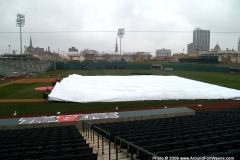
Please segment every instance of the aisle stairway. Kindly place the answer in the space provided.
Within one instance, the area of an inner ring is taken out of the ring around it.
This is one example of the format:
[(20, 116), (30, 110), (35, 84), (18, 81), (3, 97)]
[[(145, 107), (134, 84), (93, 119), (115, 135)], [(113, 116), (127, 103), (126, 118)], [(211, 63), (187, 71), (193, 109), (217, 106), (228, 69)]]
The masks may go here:
[[(93, 147), (93, 153), (98, 153), (98, 160), (109, 160), (109, 142), (104, 141), (104, 154), (102, 154), (102, 139), (103, 138), (99, 137), (99, 149), (98, 146), (98, 140), (97, 140), (98, 138), (96, 134), (94, 136), (94, 144), (90, 137), (88, 138), (86, 134), (81, 130), (79, 132), (81, 133), (84, 138), (85, 140), (86, 138), (86, 143), (89, 143), (89, 146), (92, 147)], [(114, 147), (114, 143), (112, 141), (111, 144), (111, 160), (116, 160), (116, 151)], [(126, 158), (128, 157), (123, 153), (120, 153), (119, 151), (118, 155), (118, 159), (121, 160), (130, 160), (130, 158)]]

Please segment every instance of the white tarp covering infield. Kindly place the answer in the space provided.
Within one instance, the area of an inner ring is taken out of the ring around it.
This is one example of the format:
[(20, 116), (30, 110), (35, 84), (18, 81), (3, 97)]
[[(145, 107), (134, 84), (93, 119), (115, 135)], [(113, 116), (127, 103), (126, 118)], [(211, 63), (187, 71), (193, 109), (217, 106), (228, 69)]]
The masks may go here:
[(65, 78), (59, 83), (57, 83), (52, 91), (49, 96), (49, 100), (54, 101), (83, 102), (106, 102), (129, 101), (156, 100), (196, 99), (232, 99), (240, 97), (240, 90), (232, 89), (215, 85), (210, 84), (188, 79), (176, 76), (157, 76), (153, 75), (125, 76), (84, 76), (73, 74)]

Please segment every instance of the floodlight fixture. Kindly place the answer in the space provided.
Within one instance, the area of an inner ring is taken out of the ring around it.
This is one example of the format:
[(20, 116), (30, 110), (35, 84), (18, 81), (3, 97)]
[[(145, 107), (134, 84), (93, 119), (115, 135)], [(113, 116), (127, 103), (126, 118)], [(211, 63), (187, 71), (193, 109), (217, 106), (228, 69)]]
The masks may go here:
[(24, 27), (25, 23), (25, 15), (23, 14), (19, 14), (18, 12), (16, 22), (16, 26), (19, 26), (20, 28), (20, 48), (21, 60), (22, 62), (22, 40), (21, 27)]
[(125, 33), (125, 32), (124, 28), (119, 28), (118, 30), (118, 34), (116, 34), (120, 37), (124, 35)]
[(121, 59), (121, 38), (125, 38), (122, 36), (125, 35), (125, 29), (123, 28), (119, 28), (118, 31), (117, 35), (119, 36), (120, 40), (120, 61)]
[(25, 23), (25, 15), (21, 14), (17, 14), (16, 25), (22, 27), (24, 27)]

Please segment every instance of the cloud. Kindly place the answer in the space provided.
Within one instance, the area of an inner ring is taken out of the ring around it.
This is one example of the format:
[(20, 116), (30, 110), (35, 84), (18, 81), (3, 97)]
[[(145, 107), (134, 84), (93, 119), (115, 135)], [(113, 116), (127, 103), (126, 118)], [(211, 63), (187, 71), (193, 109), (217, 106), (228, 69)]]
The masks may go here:
[[(183, 48), (186, 50), (188, 44), (192, 42), (192, 31), (197, 27), (204, 29), (211, 30), (211, 49), (218, 42), (221, 48), (233, 48), (236, 50), (238, 40), (240, 35), (239, 29), (240, 21), (236, 20), (240, 12), (239, 7), (240, 1), (236, 0), (227, 1), (223, 0), (203, 0), (199, 1), (183, 0), (180, 1), (176, 0), (147, 0), (149, 1), (141, 0), (81, 0), (82, 1), (74, 0), (40, 0), (2, 0), (0, 3), (0, 16), (1, 20), (0, 27), (0, 47), (1, 53), (8, 49), (8, 45), (11, 44), (11, 49), (20, 50), (19, 33), (19, 27), (16, 26), (16, 14), (19, 13), (25, 14), (26, 18), (26, 24), (22, 29), (23, 46), (28, 46), (31, 32), (34, 47), (38, 46), (44, 48), (48, 46), (53, 50), (67, 51), (68, 48), (74, 46), (80, 50), (87, 48), (103, 51), (114, 52), (115, 43), (117, 35), (118, 28), (125, 28), (126, 33), (122, 41), (122, 51), (128, 52), (141, 51), (147, 51), (155, 54), (155, 50), (161, 48), (167, 48), (172, 49), (172, 53), (182, 52)], [(128, 32), (130, 31), (167, 31), (165, 32)], [(74, 32), (76, 31), (102, 31), (100, 32)], [(189, 31), (187, 32), (171, 32), (173, 31)], [(214, 32), (228, 32), (226, 33), (212, 33)], [(7, 32), (17, 32), (15, 33), (5, 33)], [(228, 33), (230, 32), (239, 32), (237, 33)]]

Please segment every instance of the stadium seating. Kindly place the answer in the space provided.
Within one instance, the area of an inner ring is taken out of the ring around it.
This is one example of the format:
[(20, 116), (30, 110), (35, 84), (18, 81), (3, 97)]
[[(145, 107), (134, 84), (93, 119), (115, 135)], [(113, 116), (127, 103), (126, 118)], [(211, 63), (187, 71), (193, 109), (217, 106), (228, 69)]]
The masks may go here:
[(28, 62), (21, 62), (15, 61), (17, 62), (11, 61), (9, 62), (0, 62), (0, 75), (9, 76), (11, 76), (13, 72), (18, 72), (19, 75), (22, 75), (34, 73), (39, 73), (46, 72), (52, 64), (49, 62), (40, 61)]
[[(195, 115), (176, 117), (142, 120), (122, 122), (118, 122), (95, 124), (94, 125), (108, 132), (112, 135), (110, 140), (113, 142), (115, 137), (118, 136), (135, 145), (159, 156), (164, 156), (168, 155), (175, 156), (192, 156), (196, 157), (205, 156), (238, 156), (240, 149), (240, 112), (240, 108), (216, 111), (200, 112)], [(149, 156), (125, 144), (118, 143), (121, 147), (127, 149), (128, 152), (132, 151), (139, 159), (145, 159)], [(101, 132), (99, 133), (103, 135), (105, 135)]]
[(87, 160), (85, 159), (97, 160), (97, 154), (93, 154), (93, 149), (88, 147), (89, 146), (84, 139), (75, 126), (55, 126), (57, 127), (52, 127), (34, 128), (26, 129), (4, 130), (0, 130), (0, 159), (56, 159), (60, 160), (65, 159), (71, 159)]

